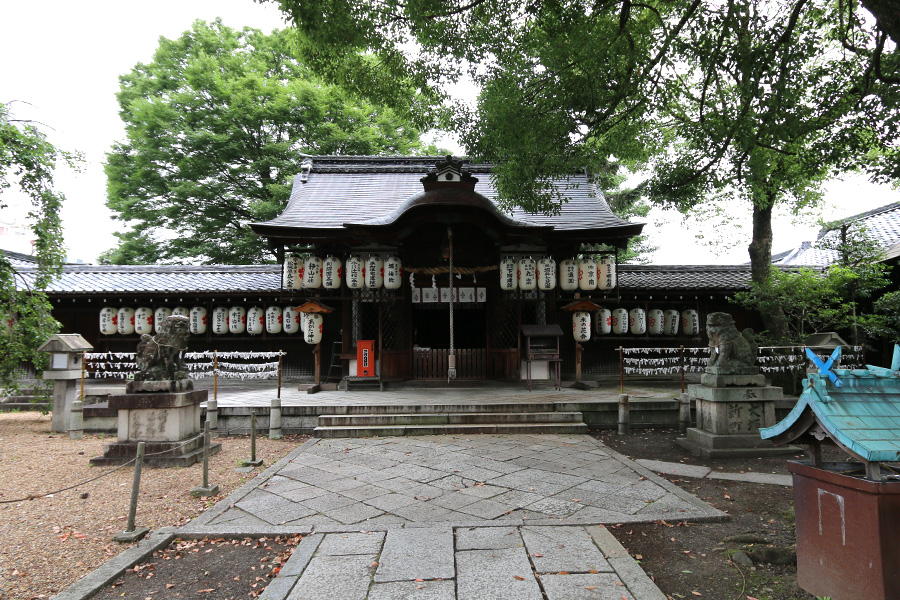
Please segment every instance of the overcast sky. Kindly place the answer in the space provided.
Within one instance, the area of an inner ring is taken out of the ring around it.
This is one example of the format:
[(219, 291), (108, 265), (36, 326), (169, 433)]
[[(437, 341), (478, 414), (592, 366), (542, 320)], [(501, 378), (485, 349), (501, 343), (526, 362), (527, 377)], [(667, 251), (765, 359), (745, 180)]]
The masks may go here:
[[(118, 91), (118, 76), (129, 71), (137, 62), (149, 62), (161, 36), (175, 39), (197, 19), (211, 20), (220, 16), (226, 25), (236, 28), (248, 26), (267, 31), (285, 26), (281, 14), (272, 3), (261, 5), (249, 0), (159, 0), (152, 3), (100, 0), (81, 2), (46, 0), (42, 2), (5, 2), (0, 10), (0, 102), (18, 101), (10, 107), (17, 118), (29, 118), (47, 124), (50, 140), (62, 148), (84, 152), (86, 159), (83, 172), (77, 174), (62, 170), (57, 174), (57, 186), (68, 198), (62, 214), (70, 260), (94, 261), (99, 253), (116, 244), (112, 233), (121, 227), (105, 206), (104, 155), (114, 141), (125, 138), (114, 94)], [(660, 249), (652, 261), (657, 264), (732, 264), (748, 262), (746, 248), (750, 235), (749, 214), (737, 215), (737, 224), (744, 223), (743, 229), (726, 229), (736, 248), (718, 254), (694, 239), (698, 226), (691, 218), (685, 223), (680, 215), (654, 211), (645, 230)], [(861, 177), (845, 182), (831, 182), (823, 217), (830, 221), (899, 200), (899, 193), (867, 184)], [(773, 251), (786, 250), (815, 237), (817, 215), (810, 215), (807, 227), (792, 226), (790, 218), (779, 218)], [(12, 208), (3, 211), (16, 217)]]

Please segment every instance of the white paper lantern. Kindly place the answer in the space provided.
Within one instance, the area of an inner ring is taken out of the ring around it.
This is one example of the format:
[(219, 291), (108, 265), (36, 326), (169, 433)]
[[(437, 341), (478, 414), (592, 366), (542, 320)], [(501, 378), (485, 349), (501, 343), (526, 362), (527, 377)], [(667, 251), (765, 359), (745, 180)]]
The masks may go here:
[(99, 323), (100, 333), (104, 335), (111, 335), (117, 333), (118, 313), (118, 309), (111, 307), (105, 307), (101, 309), (99, 317)]
[(322, 269), (323, 263), (320, 257), (309, 255), (304, 261), (304, 270), (302, 287), (306, 289), (317, 289), (321, 287), (322, 283)]
[(285, 307), (283, 310), (283, 320), (282, 324), (284, 332), (288, 334), (296, 334), (300, 329), (300, 319), (301, 313), (294, 307)]
[(547, 291), (554, 289), (556, 284), (556, 262), (550, 257), (548, 256), (541, 259), (537, 262), (537, 284), (540, 290)]
[(693, 309), (683, 310), (681, 314), (682, 332), (686, 335), (695, 335), (699, 334), (699, 315), (697, 311)]
[(153, 310), (149, 307), (140, 307), (135, 309), (134, 326), (135, 333), (139, 335), (151, 334), (153, 330)]
[(157, 307), (154, 314), (154, 318), (155, 332), (159, 334), (160, 329), (167, 318), (172, 315), (172, 309), (167, 307)]
[(259, 306), (254, 306), (247, 310), (246, 317), (246, 326), (247, 332), (251, 335), (258, 335), (262, 333), (264, 329), (265, 312), (263, 308)]
[(377, 289), (382, 287), (384, 283), (384, 263), (379, 255), (373, 254), (368, 257), (365, 263), (364, 277), (366, 287), (370, 289)]
[(627, 333), (629, 325), (628, 312), (626, 308), (617, 308), (612, 311), (612, 327), (613, 333), (620, 335)]
[(596, 289), (597, 285), (597, 266), (595, 260), (588, 258), (583, 258), (578, 261), (579, 281), (579, 288), (582, 290), (588, 291)]
[(342, 270), (342, 261), (337, 257), (329, 255), (323, 262), (322, 275), (324, 289), (339, 289), (341, 284)]
[(509, 291), (516, 290), (518, 286), (518, 263), (514, 257), (506, 257), (500, 261), (500, 289), (504, 291)]
[(361, 258), (352, 254), (347, 260), (346, 269), (347, 286), (351, 289), (360, 289), (364, 286), (363, 275), (363, 262)]
[(595, 332), (599, 335), (611, 334), (612, 329), (612, 312), (605, 307), (595, 311)]
[(229, 312), (227, 307), (221, 306), (213, 308), (212, 323), (212, 333), (218, 335), (222, 335), (228, 332), (228, 314)]
[(392, 290), (400, 289), (402, 282), (402, 262), (400, 258), (396, 256), (391, 256), (384, 262), (384, 288)]
[(235, 334), (241, 334), (245, 332), (246, 328), (246, 319), (247, 315), (246, 310), (241, 306), (236, 305), (230, 308), (228, 314), (228, 325), (230, 333)]
[(614, 256), (607, 255), (600, 258), (597, 267), (598, 271), (597, 275), (598, 281), (598, 288), (607, 290), (616, 288), (617, 283), (617, 277), (615, 260)]
[(573, 313), (573, 333), (574, 339), (578, 342), (584, 342), (590, 340), (591, 330), (591, 317), (590, 312), (584, 311), (577, 311)]
[(647, 330), (650, 335), (659, 335), (663, 334), (665, 318), (663, 310), (659, 309), (649, 309), (647, 316)]
[(195, 335), (201, 335), (206, 333), (208, 320), (208, 313), (206, 308), (202, 306), (193, 306), (190, 311), (190, 332)]
[(282, 330), (283, 315), (281, 307), (277, 306), (269, 306), (266, 310), (265, 316), (267, 333), (272, 334), (279, 334)]
[(530, 291), (535, 289), (537, 282), (536, 263), (534, 259), (530, 257), (525, 257), (519, 261), (518, 268), (519, 288), (525, 291)]
[(189, 317), (190, 312), (188, 308), (184, 306), (176, 306), (172, 311), (172, 316), (180, 316)]
[(629, 324), (631, 333), (637, 335), (641, 335), (645, 334), (647, 329), (646, 316), (644, 309), (640, 308), (633, 308), (629, 313)]
[(135, 310), (129, 307), (122, 307), (118, 309), (117, 318), (117, 332), (120, 334), (127, 335), (134, 334), (135, 330), (134, 324)]
[(678, 335), (678, 331), (680, 322), (680, 312), (677, 310), (670, 309), (665, 311), (664, 334), (670, 336)]
[(323, 318), (321, 314), (315, 313), (311, 313), (306, 315), (304, 322), (304, 340), (309, 344), (317, 344), (321, 342), (323, 330)]
[(286, 255), (283, 267), (283, 278), (282, 282), (284, 290), (297, 290), (302, 288), (302, 278), (303, 262), (300, 256), (295, 254)]
[(560, 288), (564, 291), (573, 291), (578, 289), (578, 262), (572, 258), (563, 260), (560, 264), (559, 277), (560, 275)]

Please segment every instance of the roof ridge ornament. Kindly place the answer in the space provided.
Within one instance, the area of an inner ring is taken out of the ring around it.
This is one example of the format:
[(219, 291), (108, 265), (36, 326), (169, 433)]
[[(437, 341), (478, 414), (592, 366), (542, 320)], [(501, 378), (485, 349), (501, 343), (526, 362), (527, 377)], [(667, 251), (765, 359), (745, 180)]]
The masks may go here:
[(307, 184), (309, 175), (311, 171), (313, 164), (313, 160), (310, 158), (305, 158), (301, 164), (300, 181)]
[(454, 159), (452, 155), (447, 155), (444, 160), (438, 161), (435, 165), (435, 169), (429, 171), (427, 175), (420, 180), (423, 184), (424, 189), (427, 191), (440, 187), (463, 187), (469, 189), (474, 190), (474, 185), (479, 181), (469, 171), (463, 168), (463, 161), (460, 159)]

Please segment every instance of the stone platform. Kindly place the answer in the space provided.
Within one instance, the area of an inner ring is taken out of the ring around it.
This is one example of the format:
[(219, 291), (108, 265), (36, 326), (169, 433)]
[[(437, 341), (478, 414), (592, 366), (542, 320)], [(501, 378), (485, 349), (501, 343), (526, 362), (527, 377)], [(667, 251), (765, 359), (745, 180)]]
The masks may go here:
[[(191, 391), (192, 392), (123, 394), (109, 396), (109, 409), (117, 410), (117, 425), (118, 441), (105, 446), (103, 456), (92, 458), (90, 462), (94, 466), (123, 464), (135, 458), (139, 442), (145, 442), (145, 453), (144, 464), (151, 467), (185, 467), (202, 460), (201, 413), (201, 404), (207, 400), (207, 391)], [(209, 454), (216, 454), (221, 448), (221, 444), (211, 444)]]

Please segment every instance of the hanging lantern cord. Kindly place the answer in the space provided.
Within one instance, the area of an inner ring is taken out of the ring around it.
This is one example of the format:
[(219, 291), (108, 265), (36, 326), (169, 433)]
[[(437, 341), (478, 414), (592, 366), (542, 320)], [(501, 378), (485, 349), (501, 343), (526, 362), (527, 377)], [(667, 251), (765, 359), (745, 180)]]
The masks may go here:
[(450, 348), (448, 360), (448, 384), (451, 379), (456, 379), (456, 362), (454, 340), (454, 307), (453, 288), (454, 284), (453, 267), (453, 245), (452, 230), (448, 225), (449, 253), (449, 281), (450, 293), (449, 322)]

